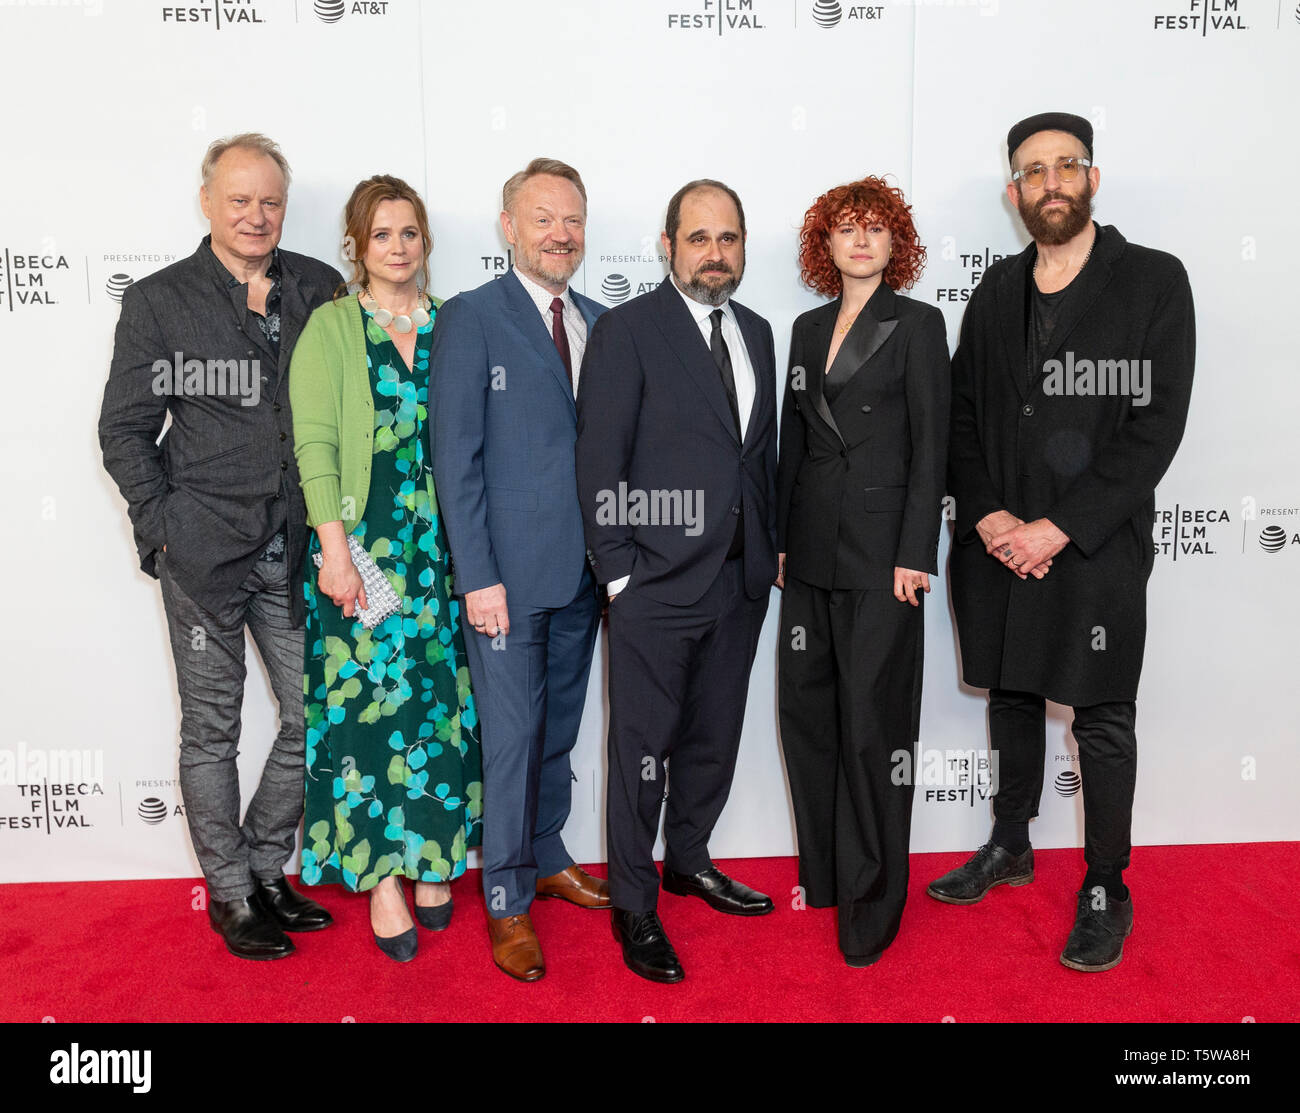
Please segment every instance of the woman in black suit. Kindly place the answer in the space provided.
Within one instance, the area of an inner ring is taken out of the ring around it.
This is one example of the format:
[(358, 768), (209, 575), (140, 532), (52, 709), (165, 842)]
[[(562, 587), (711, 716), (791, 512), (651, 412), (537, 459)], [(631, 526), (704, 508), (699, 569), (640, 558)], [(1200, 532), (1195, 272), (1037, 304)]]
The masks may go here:
[(781, 428), (778, 476), (779, 586), (784, 588), (779, 647), (779, 717), (798, 835), (800, 883), (811, 907), (838, 906), (839, 945), (850, 967), (871, 966), (896, 936), (906, 896), (913, 771), (919, 724), (923, 654), (923, 599), (936, 568), (943, 493), (951, 374), (943, 318), (937, 309), (895, 293), (913, 286), (926, 260), (903, 194), (880, 179), (870, 177), (828, 191), (809, 208), (802, 227), (800, 261), (804, 284), (835, 301), (801, 315), (794, 324)]

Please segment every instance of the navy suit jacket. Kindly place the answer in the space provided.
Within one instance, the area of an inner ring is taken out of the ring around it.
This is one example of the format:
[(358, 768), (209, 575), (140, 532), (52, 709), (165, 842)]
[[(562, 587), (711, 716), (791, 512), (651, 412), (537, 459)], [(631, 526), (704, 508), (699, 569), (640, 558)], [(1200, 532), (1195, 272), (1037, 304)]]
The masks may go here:
[[(566, 606), (576, 597), (587, 559), (577, 498), (574, 461), (576, 407), (565, 369), (546, 324), (514, 271), (443, 303), (436, 315), (430, 365), (432, 452), (437, 499), (452, 555), (457, 595), (504, 583), (508, 600), (545, 608)], [(571, 289), (570, 293), (590, 331), (605, 307)]]
[[(735, 517), (743, 508), (745, 589), (751, 599), (766, 595), (776, 577), (776, 377), (772, 331), (767, 321), (735, 301), (731, 302), (755, 375), (755, 396), (743, 442), (739, 441), (720, 374), (700, 330), (669, 277), (658, 288), (606, 313), (592, 332), (585, 353), (579, 385), (577, 468), (580, 501), (597, 579), (604, 584), (630, 573), (630, 586), (661, 602), (682, 607), (698, 602), (720, 572), (735, 530)], [(692, 531), (675, 522), (609, 521), (608, 508), (621, 483), (664, 506), (671, 492), (689, 492), (703, 501), (700, 525)]]

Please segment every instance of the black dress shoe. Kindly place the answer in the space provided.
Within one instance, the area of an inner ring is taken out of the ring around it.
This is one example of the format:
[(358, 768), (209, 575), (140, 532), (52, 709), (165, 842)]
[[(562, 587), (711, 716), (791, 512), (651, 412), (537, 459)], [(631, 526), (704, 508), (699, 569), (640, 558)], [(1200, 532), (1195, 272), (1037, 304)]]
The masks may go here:
[(372, 932), (375, 943), (386, 956), (398, 962), (408, 962), (415, 958), (418, 951), (418, 936), (414, 926), (395, 937), (380, 937)]
[(612, 920), (614, 936), (621, 943), (625, 965), (635, 973), (649, 980), (669, 984), (679, 982), (684, 978), (684, 971), (655, 911), (643, 912), (631, 912), (614, 908)]
[(254, 876), (255, 894), (262, 906), (285, 932), (310, 932), (324, 929), (334, 923), (330, 913), (320, 905), (295, 891), (283, 875), (274, 880), (264, 880)]
[(1060, 959), (1063, 965), (1083, 972), (1098, 972), (1111, 969), (1120, 963), (1125, 939), (1131, 934), (1133, 923), (1132, 899), (1119, 900), (1108, 895), (1104, 887), (1097, 886), (1090, 890), (1081, 890), (1078, 894), (1076, 920)]
[(770, 898), (728, 877), (713, 865), (694, 875), (679, 874), (665, 866), (663, 872), (663, 887), (665, 891), (679, 895), (698, 896), (716, 910), (726, 913), (749, 916), (763, 915), (773, 911), (774, 905)]
[(450, 897), (445, 903), (437, 906), (421, 906), (417, 902), (414, 906), (414, 913), (416, 921), (423, 927), (432, 931), (442, 931), (449, 927), (452, 919), (453, 909), (453, 901)]
[(1033, 852), (1031, 846), (1022, 855), (1014, 855), (1002, 847), (990, 842), (984, 845), (965, 863), (930, 884), (926, 893), (937, 900), (947, 903), (961, 905), (977, 903), (994, 887), (1003, 883), (1016, 887), (1033, 881)]
[(227, 901), (209, 899), (208, 913), (211, 926), (223, 938), (230, 953), (238, 957), (253, 960), (271, 960), (290, 956), (296, 949), (254, 893), (248, 897)]

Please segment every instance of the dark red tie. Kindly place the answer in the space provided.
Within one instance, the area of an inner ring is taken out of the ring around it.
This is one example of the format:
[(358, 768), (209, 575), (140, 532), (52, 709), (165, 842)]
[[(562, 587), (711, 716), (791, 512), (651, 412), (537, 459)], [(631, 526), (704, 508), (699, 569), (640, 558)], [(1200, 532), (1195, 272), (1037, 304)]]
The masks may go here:
[(561, 298), (555, 297), (550, 306), (553, 317), (552, 328), (552, 334), (554, 342), (565, 367), (571, 392), (574, 387), (570, 348), (566, 330), (563, 321), (564, 302)]

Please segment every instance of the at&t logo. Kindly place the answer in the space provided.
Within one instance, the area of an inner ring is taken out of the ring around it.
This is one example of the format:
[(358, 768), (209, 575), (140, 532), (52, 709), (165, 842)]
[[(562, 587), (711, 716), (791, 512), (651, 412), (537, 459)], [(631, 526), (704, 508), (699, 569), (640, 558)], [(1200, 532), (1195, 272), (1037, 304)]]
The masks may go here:
[(843, 5), (836, 0), (816, 0), (812, 5), (811, 14), (813, 22), (821, 28), (829, 28), (837, 26), (843, 21), (855, 21), (878, 20), (883, 17), (884, 5), (867, 6), (851, 4)]
[(1059, 796), (1067, 798), (1075, 796), (1081, 790), (1081, 779), (1079, 773), (1073, 770), (1065, 770), (1055, 776), (1053, 784), (1054, 789)]
[(601, 284), (601, 293), (605, 300), (614, 304), (620, 303), (628, 297), (631, 290), (631, 284), (625, 275), (617, 273), (610, 273)]
[(388, 0), (354, 0), (350, 3), (345, 0), (314, 0), (313, 11), (319, 21), (328, 24), (338, 23), (346, 15), (354, 16), (387, 15)]
[(138, 817), (149, 825), (156, 825), (162, 822), (167, 816), (167, 808), (164, 802), (156, 797), (146, 797), (140, 803), (137, 809)]
[(820, 27), (831, 27), (837, 25), (842, 19), (842, 10), (840, 4), (835, 0), (816, 0), (813, 7), (813, 19)]
[(1300, 533), (1288, 539), (1286, 531), (1278, 525), (1271, 525), (1264, 528), (1259, 535), (1259, 545), (1265, 552), (1276, 553), (1285, 548), (1288, 543), (1295, 544), (1300, 544)]
[(120, 303), (127, 288), (133, 284), (134, 280), (129, 274), (119, 272), (112, 275), (106, 283), (106, 292), (113, 301)]
[(149, 796), (142, 799), (137, 808), (137, 815), (145, 823), (151, 826), (159, 825), (170, 815), (184, 815), (183, 805), (178, 804), (171, 808), (160, 798), (153, 796)]

